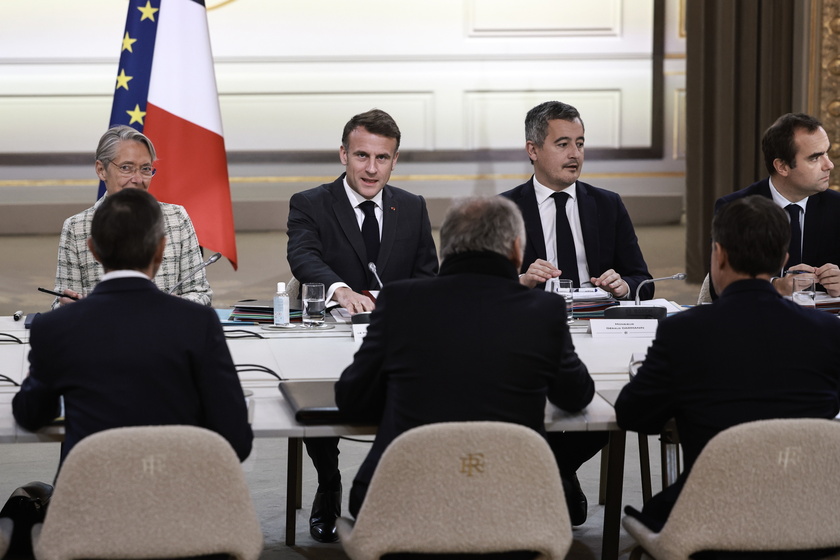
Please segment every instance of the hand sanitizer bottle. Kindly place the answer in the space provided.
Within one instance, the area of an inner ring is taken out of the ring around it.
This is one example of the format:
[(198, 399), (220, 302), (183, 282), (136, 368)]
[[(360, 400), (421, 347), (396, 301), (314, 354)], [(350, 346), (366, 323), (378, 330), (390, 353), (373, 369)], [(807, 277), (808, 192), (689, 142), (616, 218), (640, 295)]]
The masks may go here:
[(289, 325), (290, 321), (290, 309), (289, 296), (286, 290), (286, 286), (284, 282), (277, 282), (277, 292), (273, 299), (273, 303), (274, 325), (279, 326)]

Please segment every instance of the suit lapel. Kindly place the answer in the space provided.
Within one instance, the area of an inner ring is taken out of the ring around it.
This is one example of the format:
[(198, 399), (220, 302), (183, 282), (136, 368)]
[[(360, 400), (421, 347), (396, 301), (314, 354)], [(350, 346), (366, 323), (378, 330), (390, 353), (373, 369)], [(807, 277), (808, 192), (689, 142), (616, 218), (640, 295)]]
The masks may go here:
[(380, 276), (386, 267), (392, 250), (394, 246), (398, 226), (399, 212), (399, 208), (398, 203), (390, 187), (386, 185), (383, 190), (382, 202), (383, 218), (382, 232), (379, 255), (376, 265), (380, 272)]
[(337, 222), (352, 246), (360, 261), (365, 263), (366, 255), (366, 251), (361, 233), (355, 213), (355, 211), (351, 205), (344, 190), (343, 175), (329, 187), (333, 197), (333, 209)]
[(589, 194), (588, 189), (586, 184), (578, 180), (576, 188), (576, 193), (578, 200), (578, 209), (582, 234), (586, 253), (586, 258), (590, 276), (599, 276), (603, 271), (600, 270), (598, 264), (598, 257), (600, 254), (598, 227), (598, 213), (597, 206), (593, 197)]
[(802, 262), (818, 267), (824, 264), (816, 262), (820, 241), (825, 233), (819, 231), (819, 226), (823, 223), (824, 205), (823, 206), (824, 198), (821, 192), (812, 196), (808, 199), (805, 216), (803, 232)]
[[(815, 266), (820, 266), (825, 263), (814, 264), (817, 258), (818, 246), (823, 234), (819, 231), (819, 227), (823, 219), (824, 209), (822, 192), (811, 196), (808, 200), (804, 221), (802, 251), (802, 262)], [(769, 179), (766, 178), (758, 183), (755, 193), (773, 200), (769, 184)]]
[(516, 201), (522, 212), (526, 230), (526, 241), (531, 251), (535, 254), (536, 258), (542, 259), (546, 259), (547, 252), (545, 245), (543, 229), (532, 178), (523, 187), (520, 194), (520, 200)]

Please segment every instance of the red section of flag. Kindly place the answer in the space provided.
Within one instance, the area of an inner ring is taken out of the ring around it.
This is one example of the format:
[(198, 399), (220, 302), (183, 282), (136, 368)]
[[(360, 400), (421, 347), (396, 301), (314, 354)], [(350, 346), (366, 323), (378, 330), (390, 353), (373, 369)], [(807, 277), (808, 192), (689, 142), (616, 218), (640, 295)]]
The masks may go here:
[(237, 269), (237, 257), (233, 217), (224, 141), (223, 137), (148, 103), (146, 109), (144, 132), (152, 141), (160, 158), (154, 163), (157, 171), (149, 191), (160, 201), (184, 206), (192, 220), (200, 244), (212, 252), (221, 252)]

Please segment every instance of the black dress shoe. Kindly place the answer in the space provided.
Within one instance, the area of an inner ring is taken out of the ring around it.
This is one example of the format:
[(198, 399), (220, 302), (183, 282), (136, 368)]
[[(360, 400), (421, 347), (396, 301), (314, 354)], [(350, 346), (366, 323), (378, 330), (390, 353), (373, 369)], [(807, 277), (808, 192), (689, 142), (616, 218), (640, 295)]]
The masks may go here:
[(586, 497), (581, 488), (577, 475), (575, 474), (570, 477), (562, 476), (565, 498), (569, 512), (572, 526), (580, 526), (586, 522), (588, 510), (588, 503)]
[(309, 522), (310, 524), (310, 534), (317, 541), (323, 543), (330, 543), (338, 541), (338, 536), (335, 524), (341, 512), (341, 502), (342, 492), (340, 487), (339, 490), (334, 492), (322, 492), (316, 493), (312, 508)]

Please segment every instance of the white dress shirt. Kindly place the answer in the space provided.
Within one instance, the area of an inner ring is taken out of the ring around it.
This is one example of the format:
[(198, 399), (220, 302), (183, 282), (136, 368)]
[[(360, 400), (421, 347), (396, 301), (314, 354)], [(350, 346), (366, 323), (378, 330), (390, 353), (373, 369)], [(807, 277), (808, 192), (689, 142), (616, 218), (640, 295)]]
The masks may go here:
[[(364, 218), (364, 213), (360, 207), (362, 203), (368, 200), (351, 188), (345, 175), (343, 182), (344, 189), (350, 203), (354, 210), (360, 232)], [(375, 215), (378, 223), (380, 239), (382, 234), (383, 211), (382, 206), (382, 189), (370, 200), (375, 203)], [(350, 288), (345, 282), (337, 282), (327, 287), (326, 298), (327, 303), (331, 301), (336, 290), (343, 287)]]
[[(555, 191), (539, 183), (535, 175), (533, 181), (543, 232), (546, 251), (546, 260), (558, 267), (556, 236), (556, 224), (557, 218), (556, 205), (552, 195)], [(566, 203), (565, 208), (574, 241), (579, 277), (579, 286), (592, 287), (587, 261), (578, 207), (577, 206), (576, 183), (559, 192), (564, 192), (568, 194), (571, 202)]]

